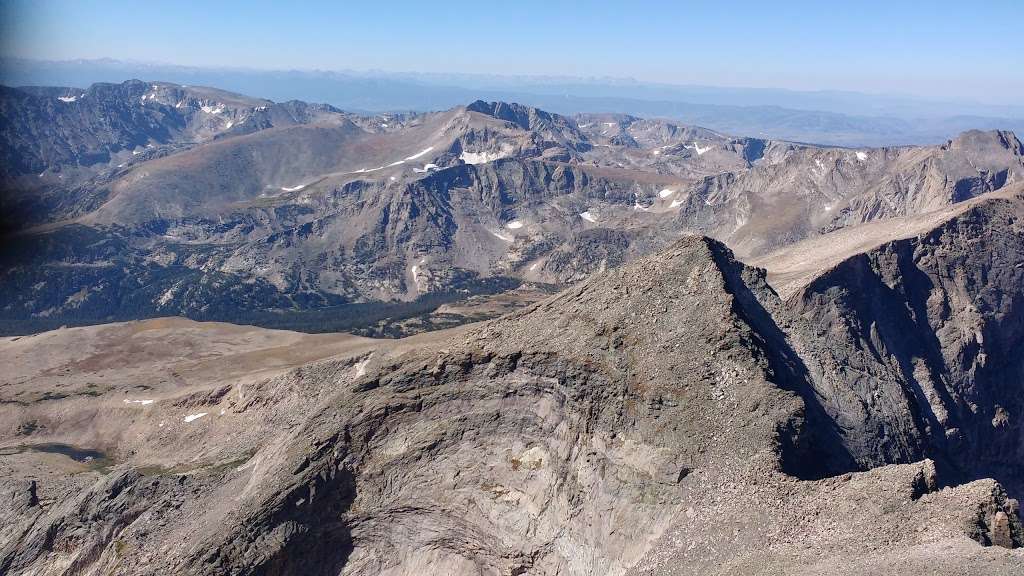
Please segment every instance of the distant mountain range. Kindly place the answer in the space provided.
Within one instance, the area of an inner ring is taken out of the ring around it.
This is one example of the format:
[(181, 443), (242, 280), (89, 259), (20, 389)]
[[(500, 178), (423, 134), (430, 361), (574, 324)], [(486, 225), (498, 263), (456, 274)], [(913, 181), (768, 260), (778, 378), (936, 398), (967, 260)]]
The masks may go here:
[(351, 112), (420, 112), (450, 108), (473, 100), (514, 101), (562, 114), (591, 113), (617, 113), (664, 118), (739, 135), (844, 146), (874, 146), (939, 143), (967, 129), (1024, 130), (1024, 105), (995, 105), (958, 101), (832, 91), (805, 92), (785, 90), (663, 85), (611, 79), (582, 79), (551, 77), (520, 77), (455, 74), (406, 74), (373, 72), (277, 71), (201, 68), (104, 60), (59, 62), (7, 59), (0, 62), (0, 82), (9, 86), (45, 85), (84, 88), (95, 82), (120, 82), (134, 78), (161, 80), (190, 85), (209, 85), (278, 101), (297, 100), (323, 102)]
[(771, 139), (735, 137), (705, 128), (616, 114), (559, 115), (521, 104), (477, 101), (442, 112), (362, 115), (298, 101), (279, 103), (209, 88), (136, 80), (87, 88), (4, 88), (0, 93), (4, 195), (0, 205), (13, 233), (0, 257), (1, 318), (14, 333), (64, 323), (90, 323), (168, 314), (275, 325), (312, 330), (351, 326), (336, 323), (342, 308), (400, 302), (414, 307), (450, 295), (505, 289), (523, 282), (559, 286), (665, 247), (682, 234), (700, 232), (727, 242), (742, 258), (761, 257), (799, 241), (862, 223), (938, 210), (1020, 182), (1024, 171), (1024, 148), (1011, 131), (969, 131), (938, 146), (873, 148), (821, 147)]

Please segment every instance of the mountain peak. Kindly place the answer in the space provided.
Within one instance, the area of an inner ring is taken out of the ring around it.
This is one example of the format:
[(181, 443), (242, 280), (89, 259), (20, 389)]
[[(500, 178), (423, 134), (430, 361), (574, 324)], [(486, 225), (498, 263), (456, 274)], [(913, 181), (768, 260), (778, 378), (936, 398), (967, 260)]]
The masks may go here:
[(533, 129), (539, 121), (549, 123), (555, 120), (554, 115), (536, 108), (517, 103), (508, 103), (500, 101), (492, 102), (486, 102), (482, 100), (477, 100), (466, 107), (467, 111), (480, 113), (510, 122), (525, 130)]
[(959, 134), (948, 142), (945, 147), (951, 150), (962, 149), (1004, 151), (1008, 150), (1019, 156), (1024, 156), (1024, 146), (1012, 130), (969, 130)]

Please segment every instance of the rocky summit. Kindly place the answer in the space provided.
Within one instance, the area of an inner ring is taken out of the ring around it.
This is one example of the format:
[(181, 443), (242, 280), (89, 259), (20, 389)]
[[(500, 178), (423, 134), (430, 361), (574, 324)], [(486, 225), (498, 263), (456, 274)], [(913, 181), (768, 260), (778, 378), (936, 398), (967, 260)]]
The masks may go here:
[(512, 103), (478, 101), (445, 112), (367, 116), (300, 102), (279, 104), (206, 88), (132, 82), (77, 89), (5, 88), (0, 103), (8, 227), (0, 270), (0, 366), (0, 574), (376, 575), (1003, 574), (1024, 574), (1024, 356), (1024, 145), (1009, 131), (969, 132), (936, 146), (848, 149), (734, 136), (662, 120), (607, 114), (559, 115)]

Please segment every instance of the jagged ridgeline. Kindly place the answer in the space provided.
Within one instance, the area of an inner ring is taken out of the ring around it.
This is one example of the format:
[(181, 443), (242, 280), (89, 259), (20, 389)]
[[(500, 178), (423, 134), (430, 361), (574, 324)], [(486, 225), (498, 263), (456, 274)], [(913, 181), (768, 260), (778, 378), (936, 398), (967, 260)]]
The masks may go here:
[(171, 315), (316, 331), (364, 329), (371, 333), (404, 333), (386, 318), (421, 318), (440, 304), (520, 285), (566, 285), (597, 271), (665, 247), (684, 233), (704, 233), (722, 240), (743, 257), (755, 257), (800, 240), (865, 222), (939, 209), (1003, 187), (1020, 177), (1024, 153), (1015, 135), (1005, 132), (970, 132), (940, 146), (872, 149), (844, 149), (729, 136), (697, 127), (618, 115), (564, 117), (516, 104), (478, 102), (441, 113), (361, 116), (302, 102), (275, 103), (212, 89), (134, 81), (88, 88), (4, 88), (2, 93), (3, 209), (8, 230), (0, 260), (0, 327), (13, 335), (62, 326)]
[[(299, 102), (279, 104), (209, 89), (146, 81), (88, 88), (8, 88), (3, 92), (4, 205), (8, 220), (0, 266), (0, 319), (8, 335), (0, 343), (0, 471), (0, 574), (489, 574), (846, 574), (1024, 574), (1024, 534), (1019, 511), (1024, 465), (1024, 147), (1010, 132), (969, 132), (936, 146), (848, 149), (732, 136), (668, 121), (599, 114), (564, 117), (516, 104), (479, 102), (440, 113), (363, 116)], [(44, 331), (65, 324), (102, 324)]]

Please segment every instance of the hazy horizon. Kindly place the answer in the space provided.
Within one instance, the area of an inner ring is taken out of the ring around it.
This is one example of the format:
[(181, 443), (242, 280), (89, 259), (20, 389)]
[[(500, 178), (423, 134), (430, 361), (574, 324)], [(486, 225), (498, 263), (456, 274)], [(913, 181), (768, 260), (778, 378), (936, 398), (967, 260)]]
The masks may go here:
[(1000, 39), (1013, 37), (1019, 9), (1013, 2), (995, 1), (966, 6), (950, 1), (917, 6), (865, 1), (851, 6), (824, 6), (804, 1), (775, 7), (749, 2), (720, 7), (632, 3), (628, 7), (600, 5), (581, 6), (533, 2), (519, 3), (516, 10), (480, 10), (474, 3), (454, 2), (425, 11), (421, 5), (406, 2), (390, 3), (387, 14), (371, 3), (340, 5), (318, 2), (288, 9), (265, 2), (247, 3), (136, 5), (123, 2), (27, 2), (20, 0), (3, 3), (1, 57), (40, 60), (108, 59), (185, 67), (250, 69), (260, 71), (322, 71), (395, 74), (486, 75), (610, 80), (669, 85), (810, 92), (844, 92), (1019, 106), (1024, 80), (1015, 51)]
[[(146, 60), (110, 57), (50, 59), (0, 56), (0, 63), (7, 61), (19, 61), (36, 64), (51, 64), (106, 63), (119, 65), (213, 71), (218, 70), (259, 73), (286, 73), (350, 75), (360, 77), (380, 77), (432, 79), (438, 81), (453, 79), (468, 79), (562, 83), (599, 84), (629, 86), (641, 85), (681, 88), (771, 92), (803, 94), (825, 94), (852, 95), (938, 102), (1024, 107), (1024, 101), (1003, 103), (989, 102), (981, 98), (944, 96), (940, 94), (918, 94), (893, 90), (865, 90), (833, 88), (794, 88), (770, 85), (760, 86), (740, 84), (722, 84), (644, 80), (628, 76), (600, 75), (578, 76), (558, 74), (544, 74), (452, 71), (435, 71), (425, 72), (412, 69), (346, 68), (263, 67), (254, 65), (214, 65), (184, 64), (172, 61)], [(147, 80), (161, 80), (155, 77)]]

